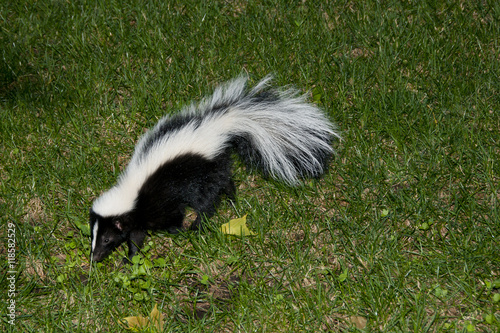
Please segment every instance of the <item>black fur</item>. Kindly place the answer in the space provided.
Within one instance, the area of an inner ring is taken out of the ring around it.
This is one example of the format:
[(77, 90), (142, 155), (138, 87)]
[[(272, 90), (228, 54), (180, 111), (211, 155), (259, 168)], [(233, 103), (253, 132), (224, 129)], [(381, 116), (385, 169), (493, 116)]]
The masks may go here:
[(129, 249), (128, 256), (130, 260), (142, 246), (148, 231), (165, 230), (176, 234), (182, 227), (186, 207), (191, 207), (197, 213), (197, 217), (191, 226), (192, 231), (202, 227), (202, 219), (212, 217), (223, 195), (235, 199), (235, 187), (231, 177), (231, 170), (232, 162), (229, 151), (212, 160), (208, 160), (200, 155), (192, 154), (186, 154), (166, 163), (151, 176), (142, 187), (136, 203), (135, 209), (123, 215), (104, 218), (91, 211), (90, 216), (91, 230), (98, 219), (99, 227), (96, 237), (96, 247), (92, 254), (92, 260), (100, 261), (107, 257), (111, 252), (124, 242), (127, 241)]

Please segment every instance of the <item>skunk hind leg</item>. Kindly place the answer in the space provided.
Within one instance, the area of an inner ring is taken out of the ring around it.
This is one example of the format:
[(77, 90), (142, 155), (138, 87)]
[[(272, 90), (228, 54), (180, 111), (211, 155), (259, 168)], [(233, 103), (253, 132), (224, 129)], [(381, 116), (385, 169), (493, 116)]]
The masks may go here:
[(229, 179), (224, 185), (220, 186), (219, 190), (215, 192), (215, 195), (209, 199), (200, 207), (193, 207), (197, 215), (196, 220), (190, 225), (190, 230), (198, 231), (205, 231), (204, 222), (212, 217), (216, 212), (217, 207), (219, 204), (223, 196), (234, 202), (236, 199), (236, 187), (232, 179)]
[(195, 231), (200, 231), (202, 232), (206, 231), (206, 227), (204, 221), (208, 220), (210, 218), (214, 215), (216, 211), (215, 207), (208, 210), (200, 211), (196, 211), (197, 216), (194, 222), (190, 225), (190, 230)]
[(168, 223), (167, 231), (171, 234), (177, 234), (183, 230), (183, 222), (185, 215), (185, 211), (186, 207), (185, 205), (181, 205), (178, 209), (178, 211), (171, 213), (170, 216)]
[(230, 201), (235, 202), (236, 200), (236, 187), (233, 180), (231, 178), (230, 180), (224, 189), (222, 194), (224, 194)]

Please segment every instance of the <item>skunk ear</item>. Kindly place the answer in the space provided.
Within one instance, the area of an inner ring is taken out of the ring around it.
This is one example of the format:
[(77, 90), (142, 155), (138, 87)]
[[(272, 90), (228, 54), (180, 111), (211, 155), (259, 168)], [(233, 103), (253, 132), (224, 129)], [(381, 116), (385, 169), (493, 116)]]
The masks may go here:
[(123, 231), (124, 227), (124, 226), (121, 220), (119, 219), (114, 219), (113, 222), (113, 224), (118, 230)]

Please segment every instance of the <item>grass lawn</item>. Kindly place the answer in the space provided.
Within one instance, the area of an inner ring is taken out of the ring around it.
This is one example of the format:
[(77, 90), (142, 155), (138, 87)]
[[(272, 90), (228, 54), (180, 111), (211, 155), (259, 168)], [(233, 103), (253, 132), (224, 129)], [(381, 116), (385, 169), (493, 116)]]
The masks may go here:
[[(121, 318), (149, 315), (155, 305), (162, 314), (163, 332), (500, 332), (500, 1), (206, 1), (2, 1), (0, 7), (0, 189), (1, 326), (10, 332), (122, 332)], [(294, 85), (317, 103), (340, 128), (344, 140), (333, 143), (337, 153), (324, 177), (295, 188), (267, 180), (236, 162), (234, 168), (239, 201), (223, 204), (210, 222), (211, 233), (153, 234), (140, 260), (129, 266), (120, 265), (126, 246), (102, 263), (89, 265), (88, 211), (94, 198), (113, 185), (130, 157), (138, 137), (158, 119), (211, 92), (215, 85), (246, 72), (252, 83), (273, 72), (276, 85)], [(219, 225), (246, 214), (254, 236), (239, 238), (222, 234)]]

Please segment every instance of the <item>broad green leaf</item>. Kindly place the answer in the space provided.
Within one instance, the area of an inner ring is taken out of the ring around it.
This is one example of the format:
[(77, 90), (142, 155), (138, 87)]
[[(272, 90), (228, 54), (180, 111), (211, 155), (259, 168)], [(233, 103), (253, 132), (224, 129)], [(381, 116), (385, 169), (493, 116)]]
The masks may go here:
[(133, 259), (131, 260), (133, 264), (139, 264), (141, 260), (141, 257), (139, 255), (135, 255), (131, 258)]
[(424, 231), (429, 229), (429, 224), (427, 222), (423, 222), (425, 223), (422, 223), (419, 227), (420, 230), (424, 230)]
[(166, 262), (164, 258), (156, 258), (158, 259), (154, 259), (154, 263), (155, 265), (160, 267), (164, 267), (166, 266)]
[(203, 285), (208, 285), (209, 283), (209, 276), (205, 274), (204, 276), (203, 274), (201, 281), (200, 279), (200, 283), (205, 284)]
[(347, 279), (348, 275), (348, 269), (345, 269), (338, 277), (339, 282), (343, 282)]
[(312, 91), (313, 102), (314, 101), (316, 103), (320, 102), (321, 98), (322, 98), (323, 92), (322, 88), (318, 86), (316, 86)]

